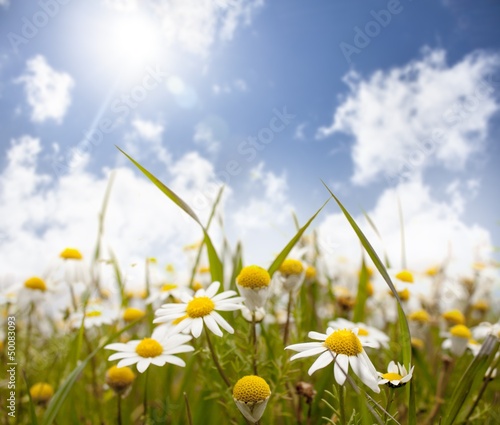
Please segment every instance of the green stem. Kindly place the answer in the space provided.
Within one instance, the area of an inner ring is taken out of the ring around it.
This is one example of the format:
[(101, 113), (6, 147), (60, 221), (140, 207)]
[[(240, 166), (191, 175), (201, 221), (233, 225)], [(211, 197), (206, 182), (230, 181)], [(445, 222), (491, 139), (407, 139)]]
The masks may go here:
[(210, 336), (210, 332), (206, 327), (204, 324), (205, 330), (205, 332), (210, 352), (215, 365), (220, 375), (224, 381), (228, 388), (230, 388), (231, 384), (229, 380), (223, 370), (219, 362), (211, 341)]
[(383, 420), (384, 420), (384, 423), (386, 423), (387, 417), (388, 414), (392, 403), (394, 398), (394, 391), (391, 391), (389, 388), (388, 393), (388, 398), (386, 407)]
[(121, 405), (121, 396), (119, 393), (117, 396), (117, 423), (118, 425), (122, 425)]
[(143, 402), (143, 410), (144, 424), (146, 424), (149, 422), (148, 419), (148, 384), (149, 372), (149, 368), (146, 370), (145, 381), (144, 397)]
[(251, 325), (252, 331), (253, 356), (253, 371), (254, 375), (258, 375), (257, 360), (258, 351), (257, 344), (257, 334), (256, 330), (257, 324), (255, 318), (255, 311), (253, 311), (252, 314), (252, 321)]
[(338, 385), (339, 400), (340, 412), (340, 421), (341, 425), (346, 425), (346, 417), (344, 399), (344, 389), (342, 385)]
[(186, 408), (187, 416), (189, 425), (193, 425), (192, 418), (191, 410), (190, 409), (188, 397), (186, 392), (184, 392), (184, 397)]
[(293, 300), (292, 291), (290, 291), (289, 294), (289, 299), (287, 309), (287, 315), (284, 333), (283, 343), (285, 347), (286, 346), (288, 341), (289, 335), (289, 329), (290, 325), (291, 315)]

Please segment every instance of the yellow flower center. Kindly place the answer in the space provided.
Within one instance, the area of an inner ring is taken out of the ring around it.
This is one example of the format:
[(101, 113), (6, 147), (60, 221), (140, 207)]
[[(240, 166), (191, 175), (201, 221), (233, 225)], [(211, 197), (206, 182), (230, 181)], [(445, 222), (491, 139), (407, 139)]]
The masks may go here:
[(457, 337), (464, 338), (468, 340), (470, 339), (472, 335), (471, 332), (468, 327), (467, 327), (463, 325), (454, 325), (450, 330), (451, 335)]
[(285, 259), (279, 268), (280, 273), (286, 276), (293, 275), (299, 275), (303, 272), (304, 268), (303, 264), (299, 260), (291, 259)]
[(103, 312), (94, 310), (95, 311), (90, 311), (85, 313), (85, 317), (97, 317), (102, 316), (102, 313)]
[(259, 266), (255, 265), (251, 265), (243, 268), (239, 274), (236, 279), (238, 284), (244, 288), (257, 289), (265, 287), (269, 285), (271, 279), (269, 274), (266, 270)]
[(106, 383), (113, 389), (118, 392), (120, 392), (130, 386), (135, 379), (135, 375), (132, 370), (128, 367), (123, 367), (119, 368), (115, 365), (106, 371)]
[(31, 397), (35, 403), (44, 403), (48, 402), (54, 393), (54, 389), (50, 384), (41, 382), (33, 385), (30, 389), (30, 393)]
[(369, 334), (368, 330), (367, 330), (363, 328), (358, 328), (358, 335), (361, 336), (368, 336)]
[(214, 302), (208, 297), (204, 296), (195, 298), (188, 303), (186, 310), (187, 315), (191, 318), (196, 318), (203, 317), (207, 315), (213, 311), (215, 307)]
[(60, 257), (66, 260), (82, 260), (82, 255), (78, 249), (74, 248), (66, 248), (60, 253)]
[(442, 317), (446, 320), (452, 323), (459, 325), (463, 325), (465, 322), (465, 318), (462, 312), (458, 310), (451, 310), (444, 313), (443, 313)]
[(475, 310), (482, 312), (487, 312), (489, 309), (489, 305), (487, 301), (483, 300), (479, 300), (473, 304), (472, 307)]
[(428, 313), (424, 310), (419, 310), (410, 314), (409, 317), (410, 320), (422, 323), (427, 323), (430, 321), (430, 317)]
[(367, 294), (369, 297), (373, 296), (374, 292), (374, 287), (372, 283), (370, 282), (368, 282), (367, 285)]
[(440, 269), (440, 267), (438, 266), (434, 266), (429, 268), (425, 271), (425, 274), (428, 276), (435, 276), (439, 273)]
[(129, 307), (124, 311), (123, 318), (125, 322), (132, 322), (141, 318), (145, 316), (145, 312), (142, 310), (135, 308)]
[(210, 268), (206, 266), (202, 267), (200, 267), (198, 271), (201, 275), (202, 274), (210, 273)]
[(178, 288), (178, 285), (171, 283), (166, 283), (168, 284), (164, 284), (161, 288), (162, 293), (163, 292), (167, 292)]
[(417, 349), (423, 349), (424, 345), (424, 341), (421, 339), (414, 337), (412, 338), (411, 339), (411, 343), (412, 347), (413, 347)]
[(383, 374), (382, 377), (384, 379), (386, 379), (390, 381), (397, 380), (401, 380), (403, 377), (400, 375), (396, 373), (385, 373), (387, 374)]
[(31, 277), (24, 282), (24, 286), (29, 289), (34, 290), (38, 290), (43, 292), (47, 290), (44, 280), (38, 277)]
[(153, 257), (149, 257), (147, 260), (147, 262), (153, 264), (157, 264), (157, 258)]
[(342, 330), (336, 330), (325, 339), (324, 345), (331, 351), (337, 354), (343, 354), (349, 356), (356, 356), (362, 352), (362, 345), (357, 335), (353, 333), (351, 329), (346, 329)]
[(246, 403), (254, 403), (265, 400), (269, 397), (271, 393), (270, 388), (266, 381), (262, 378), (258, 376), (253, 375), (249, 375), (242, 378), (238, 380), (234, 386), (233, 391), (233, 398), (239, 401)]
[(173, 264), (169, 263), (165, 268), (166, 271), (172, 273), (175, 271), (175, 268)]
[(316, 278), (316, 271), (315, 267), (311, 266), (308, 266), (306, 269), (305, 276), (306, 280), (312, 280)]
[(194, 281), (192, 285), (192, 289), (195, 291), (199, 291), (198, 290), (203, 288), (203, 285), (198, 281)]
[(160, 356), (163, 352), (163, 348), (159, 342), (154, 339), (150, 338), (144, 338), (137, 346), (135, 350), (138, 355), (144, 358), (150, 358)]
[(412, 273), (409, 271), (407, 270), (403, 270), (401, 271), (395, 275), (396, 278), (404, 282), (408, 283), (412, 283), (414, 282), (414, 278)]

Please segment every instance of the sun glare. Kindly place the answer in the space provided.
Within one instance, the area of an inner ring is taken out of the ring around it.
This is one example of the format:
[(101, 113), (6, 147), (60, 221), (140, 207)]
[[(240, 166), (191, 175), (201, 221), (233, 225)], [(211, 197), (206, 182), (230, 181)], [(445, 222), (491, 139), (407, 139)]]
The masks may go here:
[(121, 70), (127, 73), (136, 71), (144, 68), (144, 66), (153, 65), (164, 59), (162, 55), (164, 54), (161, 49), (161, 33), (155, 22), (146, 17), (137, 15), (133, 16), (129, 15), (118, 19), (109, 23), (107, 30), (107, 37), (102, 41), (104, 50), (103, 53), (105, 62), (112, 67), (120, 67)]

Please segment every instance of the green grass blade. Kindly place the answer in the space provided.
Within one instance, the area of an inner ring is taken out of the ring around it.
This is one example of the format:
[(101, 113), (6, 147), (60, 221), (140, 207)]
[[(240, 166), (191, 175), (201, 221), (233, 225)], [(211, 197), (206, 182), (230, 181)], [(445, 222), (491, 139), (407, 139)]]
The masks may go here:
[(121, 149), (117, 147), (138, 169), (170, 199), (179, 207), (198, 223), (202, 229), (204, 234), (204, 241), (207, 247), (207, 252), (209, 260), (212, 280), (223, 282), (224, 275), (223, 274), (223, 265), (205, 228), (196, 214), (189, 205), (145, 168)]
[[(379, 239), (382, 243), (382, 246), (384, 246), (383, 242), (382, 237), (376, 225), (367, 212), (362, 209), (364, 215), (367, 221), (372, 228)], [(390, 268), (391, 264), (387, 253), (384, 247), (384, 261), (386, 268)]]
[(300, 228), (293, 238), (289, 242), (276, 258), (271, 265), (268, 270), (271, 277), (275, 273), (286, 258), (289, 253), (300, 239), (309, 226), (312, 222), (326, 205), (329, 201), (328, 199), (318, 210), (306, 223), (302, 228)]
[[(203, 250), (203, 248), (205, 245), (205, 239), (198, 249), (197, 256), (194, 263), (191, 274), (189, 286), (192, 287), (194, 280), (199, 264)], [(206, 230), (208, 231), (214, 218), (217, 207), (222, 197), (223, 189), (224, 191), (224, 186), (222, 186), (219, 191), (216, 199), (213, 206), (206, 226)]]
[(29, 406), (31, 422), (32, 425), (38, 425), (38, 419), (36, 413), (34, 404), (31, 396), (29, 384), (27, 380), (25, 371), (23, 369), (23, 377), (27, 388), (27, 392), (29, 400)]
[(496, 354), (500, 346), (499, 340), (493, 335), (489, 335), (483, 343), (478, 355), (472, 361), (460, 380), (455, 386), (454, 392), (451, 396), (446, 413), (443, 417), (442, 425), (450, 425), (454, 424), (458, 416), (468, 397), (474, 394), (484, 377), (487, 369), (494, 360)]
[(365, 307), (366, 301), (368, 297), (368, 288), (369, 276), (365, 261), (363, 257), (362, 264), (359, 276), (358, 284), (358, 288), (355, 307), (354, 311), (353, 320), (355, 323), (359, 322), (363, 322), (365, 317)]
[(107, 345), (123, 333), (145, 318), (141, 318), (131, 323), (119, 331), (110, 336), (83, 360), (81, 362), (68, 376), (62, 385), (58, 389), (50, 401), (44, 415), (42, 425), (48, 425), (53, 424), (58, 413), (65, 401), (78, 378), (89, 362), (95, 355)]
[[(372, 246), (353, 218), (337, 197), (333, 193), (323, 181), (324, 185), (336, 202), (352, 227), (372, 261), (388, 285), (396, 299), (398, 304), (398, 323), (400, 331), (400, 341), (402, 348), (403, 363), (408, 367), (411, 365), (411, 340), (408, 323), (404, 312), (402, 306), (401, 300), (395, 288), (385, 267)], [(409, 409), (409, 423), (412, 424), (416, 423), (416, 413), (415, 404), (412, 405), (412, 397), (408, 389), (407, 394)]]

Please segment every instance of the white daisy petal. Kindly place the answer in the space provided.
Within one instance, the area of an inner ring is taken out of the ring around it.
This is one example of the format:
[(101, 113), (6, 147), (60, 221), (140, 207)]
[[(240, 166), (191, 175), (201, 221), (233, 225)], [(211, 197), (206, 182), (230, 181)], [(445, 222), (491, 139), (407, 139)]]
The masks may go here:
[(136, 357), (137, 355), (137, 353), (133, 352), (119, 352), (111, 355), (108, 359), (108, 361), (113, 361), (119, 359), (129, 358)]
[(215, 311), (212, 311), (210, 314), (216, 321), (220, 326), (228, 332), (232, 334), (234, 333), (234, 330), (224, 318), (219, 314)]
[(142, 359), (137, 362), (137, 370), (141, 373), (142, 373), (147, 369), (150, 364), (150, 359)]
[(308, 371), (308, 374), (311, 375), (316, 371), (327, 366), (334, 360), (334, 356), (332, 354), (328, 349), (327, 351), (320, 355), (316, 360), (311, 366)]
[(214, 318), (212, 316), (208, 315), (203, 318), (204, 323), (211, 332), (220, 337), (224, 336), (223, 335), (223, 334)]
[(315, 348), (324, 347), (324, 343), (312, 342), (308, 342), (310, 343), (305, 343), (293, 344), (286, 347), (285, 348), (285, 349), (289, 349), (291, 350), (300, 352), (308, 350)]
[(170, 363), (181, 367), (185, 367), (185, 362), (181, 359), (175, 356), (170, 355), (166, 355), (165, 354), (164, 359), (167, 363)]
[(338, 354), (335, 359), (334, 372), (335, 380), (339, 385), (343, 385), (346, 379), (349, 365), (349, 356), (342, 354)]
[(191, 328), (191, 332), (194, 337), (197, 338), (200, 336), (203, 328), (203, 319), (200, 317), (193, 319), (192, 325)]
[(207, 288), (204, 296), (208, 297), (209, 298), (213, 298), (217, 293), (220, 287), (220, 282), (215, 281)]
[(294, 355), (289, 359), (292, 361), (301, 358), (303, 358), (317, 355), (322, 353), (328, 349), (322, 345), (321, 347), (313, 348), (312, 349), (300, 352)]
[(212, 301), (216, 302), (224, 300), (233, 296), (237, 295), (237, 292), (233, 290), (228, 290), (230, 291), (225, 291), (212, 297)]
[(321, 333), (312, 331), (308, 333), (308, 337), (315, 340), (325, 341), (328, 335)]
[(123, 359), (121, 360), (117, 363), (117, 367), (121, 368), (122, 367), (129, 366), (138, 362), (141, 358), (140, 356), (135, 356), (137, 357)]
[(114, 343), (112, 344), (107, 345), (103, 348), (111, 350), (120, 351), (134, 352), (136, 350), (128, 344), (122, 343)]

